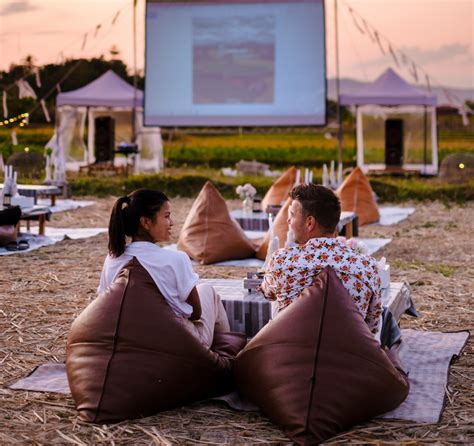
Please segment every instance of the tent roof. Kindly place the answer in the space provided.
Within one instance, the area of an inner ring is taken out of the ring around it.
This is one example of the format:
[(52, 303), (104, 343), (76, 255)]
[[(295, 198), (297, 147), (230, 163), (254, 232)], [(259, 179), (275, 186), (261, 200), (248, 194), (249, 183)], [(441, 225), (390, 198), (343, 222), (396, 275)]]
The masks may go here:
[[(132, 108), (134, 100), (134, 87), (121, 78), (111, 70), (108, 71), (85, 86), (75, 90), (63, 93), (58, 93), (56, 101), (58, 106), (66, 105), (77, 106), (106, 107), (115, 107)], [(137, 89), (135, 106), (139, 107), (143, 106), (143, 92)]]
[(363, 87), (355, 93), (349, 94), (340, 94), (340, 101), (342, 105), (385, 105), (389, 106), (404, 105), (424, 105), (431, 106), (436, 105), (437, 101), (436, 95), (427, 94), (421, 90), (409, 84), (390, 68), (383, 72), (374, 82)]

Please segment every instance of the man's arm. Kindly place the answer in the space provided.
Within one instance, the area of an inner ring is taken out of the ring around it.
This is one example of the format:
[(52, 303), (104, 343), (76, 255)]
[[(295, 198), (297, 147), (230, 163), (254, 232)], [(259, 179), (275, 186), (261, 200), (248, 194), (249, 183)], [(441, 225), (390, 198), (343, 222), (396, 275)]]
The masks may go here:
[(277, 293), (276, 295), (277, 288), (277, 284), (274, 267), (275, 265), (274, 259), (275, 253), (271, 258), (265, 270), (265, 271), (262, 283), (257, 287), (257, 291), (263, 293), (264, 297), (269, 300), (277, 300)]
[(276, 287), (274, 279), (271, 273), (265, 273), (263, 280), (261, 284), (257, 289), (257, 291), (263, 293), (264, 297), (269, 300), (275, 300), (277, 299), (276, 292)]
[(381, 298), (381, 284), (380, 277), (375, 266), (374, 269), (374, 273), (375, 275), (374, 280), (375, 284), (373, 288), (373, 295), (369, 302), (369, 306), (367, 312), (366, 318), (366, 322), (369, 328), (373, 334), (376, 334), (381, 327), (378, 326), (381, 322), (382, 307)]

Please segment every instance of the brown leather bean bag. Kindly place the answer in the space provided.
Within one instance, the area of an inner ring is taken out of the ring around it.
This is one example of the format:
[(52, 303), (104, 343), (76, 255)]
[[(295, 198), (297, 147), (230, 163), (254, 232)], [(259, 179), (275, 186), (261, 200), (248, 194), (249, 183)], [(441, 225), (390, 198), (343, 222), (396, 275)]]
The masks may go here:
[(191, 258), (203, 264), (208, 264), (226, 260), (239, 259), (253, 257), (255, 253), (255, 246), (247, 237), (236, 221), (230, 215), (225, 200), (212, 183), (208, 181), (198, 195), (186, 219), (180, 234), (177, 247), (188, 254)]
[(340, 199), (342, 211), (356, 212), (358, 219), (358, 224), (363, 225), (379, 221), (380, 217), (377, 205), (374, 198), (374, 194), (369, 181), (360, 168), (356, 167), (337, 190), (336, 193)]
[(265, 211), (268, 205), (280, 205), (287, 200), (288, 196), (295, 184), (297, 171), (296, 167), (292, 166), (283, 173), (275, 182), (270, 188), (262, 200), (262, 210)]
[(68, 338), (66, 362), (68, 380), (74, 400), (80, 416), (85, 421), (98, 423), (138, 418), (226, 392), (232, 387), (232, 366), (235, 355), (245, 344), (245, 335), (230, 333), (216, 333), (212, 350), (206, 349), (185, 327), (166, 302), (154, 282), (144, 268), (134, 259), (121, 272), (108, 290), (92, 302), (73, 323)]
[[(287, 236), (288, 228), (289, 228), (287, 220), (288, 220), (288, 210), (292, 200), (291, 198), (288, 198), (283, 207), (279, 210), (277, 215), (273, 223), (274, 231), (274, 235), (277, 235), (279, 239), (279, 247), (282, 248), (285, 246)], [(264, 260), (266, 259), (267, 252), (270, 239), (270, 233), (268, 230), (265, 235), (261, 244), (256, 253), (256, 257), (259, 259)]]
[(294, 441), (301, 444), (317, 444), (358, 423), (395, 408), (407, 397), (409, 387), (407, 377), (398, 364), (394, 365), (373, 337), (351, 298), (332, 269), (326, 268), (318, 277), (313, 286), (305, 290), (299, 299), (280, 313), (255, 336), (237, 357), (234, 368), (239, 391), (253, 402)]

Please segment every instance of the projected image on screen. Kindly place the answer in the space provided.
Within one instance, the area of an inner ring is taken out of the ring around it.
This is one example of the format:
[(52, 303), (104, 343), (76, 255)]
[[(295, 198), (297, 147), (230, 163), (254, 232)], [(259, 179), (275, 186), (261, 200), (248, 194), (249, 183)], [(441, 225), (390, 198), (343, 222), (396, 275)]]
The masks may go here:
[(326, 72), (324, 0), (147, 0), (146, 25), (146, 48), (144, 118), (145, 125), (168, 126), (251, 126), (324, 125), (326, 121)]
[(193, 63), (192, 67), (193, 91), (193, 104), (261, 104), (272, 103), (274, 99), (275, 43), (275, 19), (273, 15), (258, 15), (253, 17), (245, 16), (236, 16), (223, 19), (211, 18), (194, 18), (192, 22), (193, 48)]

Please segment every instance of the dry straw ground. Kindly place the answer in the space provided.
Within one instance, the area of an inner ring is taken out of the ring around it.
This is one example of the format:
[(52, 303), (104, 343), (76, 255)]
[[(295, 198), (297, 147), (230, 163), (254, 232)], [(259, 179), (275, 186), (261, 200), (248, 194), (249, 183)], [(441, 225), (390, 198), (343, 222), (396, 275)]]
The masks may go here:
[[(88, 425), (78, 420), (71, 396), (9, 390), (5, 385), (24, 376), (41, 363), (64, 361), (66, 340), (71, 321), (93, 299), (106, 249), (106, 234), (75, 241), (69, 240), (35, 251), (0, 258), (0, 444), (47, 444), (62, 443), (85, 444), (226, 444), (289, 443), (288, 439), (263, 415), (256, 413), (236, 413), (219, 404), (206, 403), (196, 404), (144, 419), (111, 425)], [(409, 281), (416, 305), (423, 315), (417, 320), (404, 315), (400, 326), (424, 330), (461, 330), (473, 328), (474, 241), (472, 237), (473, 229), (474, 205), (448, 207), (439, 203), (415, 204), (417, 210), (409, 219), (392, 227), (371, 226), (361, 229), (362, 236), (393, 237), (393, 242), (375, 256), (385, 255), (392, 265), (392, 279)], [(331, 440), (335, 442), (371, 443), (472, 443), (474, 439), (473, 349), (474, 343), (471, 339), (460, 359), (451, 367), (447, 389), (446, 407), (440, 424), (430, 425), (393, 421), (370, 421)], [(98, 199), (96, 205), (54, 216), (51, 225), (61, 227), (106, 227), (113, 199)], [(245, 271), (237, 268), (198, 267), (201, 277), (242, 277)], [(176, 198), (173, 202), (177, 234), (193, 200)]]

